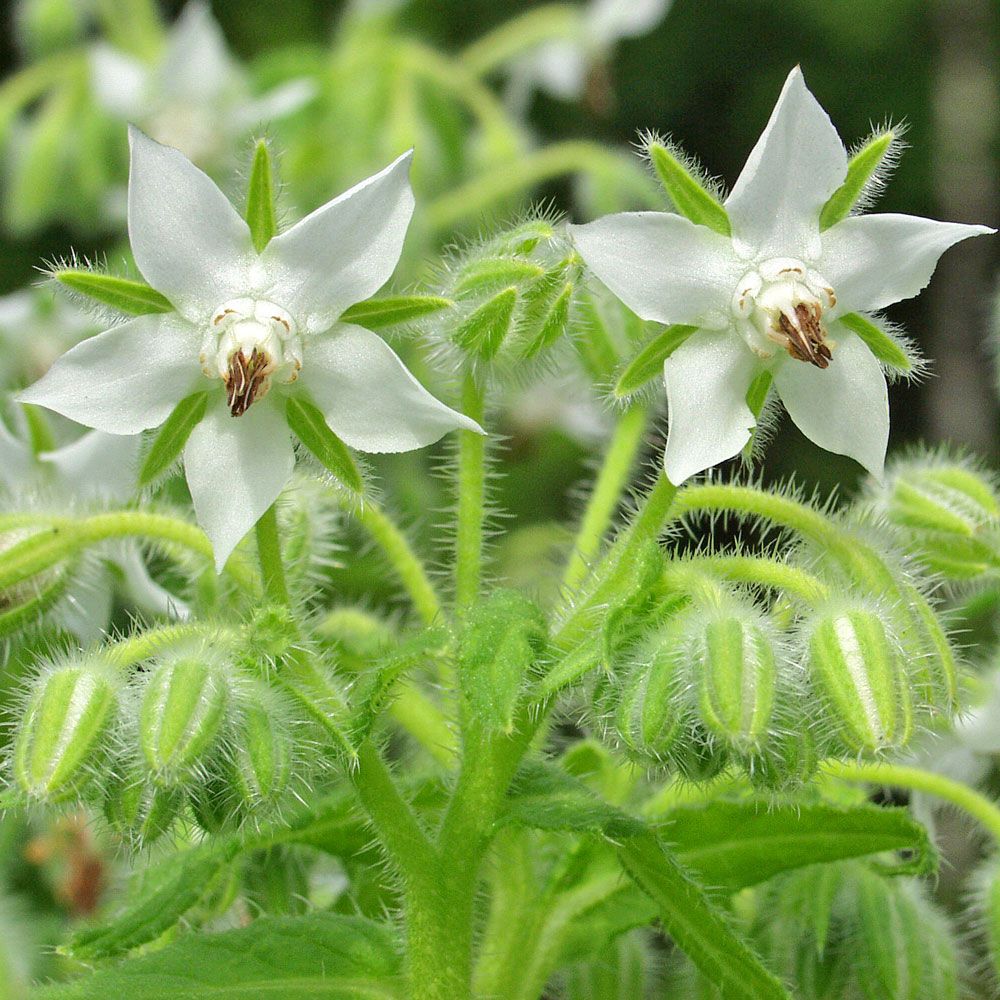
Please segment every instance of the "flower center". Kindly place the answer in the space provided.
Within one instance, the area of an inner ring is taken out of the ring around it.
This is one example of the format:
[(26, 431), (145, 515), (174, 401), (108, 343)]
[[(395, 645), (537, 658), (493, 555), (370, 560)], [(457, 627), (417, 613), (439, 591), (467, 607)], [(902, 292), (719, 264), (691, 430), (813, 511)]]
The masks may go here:
[(234, 417), (241, 416), (253, 403), (267, 394), (273, 378), (282, 383), (295, 382), (302, 364), (302, 346), (294, 321), (286, 311), (272, 302), (245, 297), (227, 301), (214, 312), (203, 343), (200, 360), (205, 375), (211, 378), (221, 378), (227, 390), (227, 402)]
[(825, 279), (800, 261), (792, 258), (774, 258), (763, 263), (740, 280), (732, 301), (732, 310), (737, 319), (739, 329), (753, 351), (762, 357), (769, 358), (774, 355), (774, 344), (783, 347), (792, 358), (812, 364), (822, 369), (828, 367), (835, 344), (829, 341), (823, 321), (824, 311), (836, 305), (836, 295)]

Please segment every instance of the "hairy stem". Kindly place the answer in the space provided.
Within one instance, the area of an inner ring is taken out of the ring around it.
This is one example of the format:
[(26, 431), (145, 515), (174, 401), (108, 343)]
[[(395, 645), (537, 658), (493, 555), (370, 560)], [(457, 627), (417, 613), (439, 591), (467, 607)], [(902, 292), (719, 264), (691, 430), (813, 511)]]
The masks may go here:
[(289, 597), (282, 560), (280, 540), (275, 509), (273, 503), (258, 521), (255, 528), (259, 561), (261, 568), (265, 596), (273, 603), (284, 606), (289, 605)]
[(579, 586), (591, 568), (605, 533), (620, 502), (642, 442), (646, 426), (647, 412), (644, 407), (634, 407), (623, 414), (617, 424), (587, 504), (563, 579), (564, 588), (571, 590)]
[[(481, 580), (486, 473), (485, 460), (485, 437), (465, 429), (459, 431), (459, 442), (457, 496), (458, 509), (456, 538), (455, 600), (458, 609), (466, 608), (478, 599)], [(484, 408), (484, 394), (471, 373), (467, 373), (463, 382), (462, 399), (463, 412), (477, 422), (482, 423)]]

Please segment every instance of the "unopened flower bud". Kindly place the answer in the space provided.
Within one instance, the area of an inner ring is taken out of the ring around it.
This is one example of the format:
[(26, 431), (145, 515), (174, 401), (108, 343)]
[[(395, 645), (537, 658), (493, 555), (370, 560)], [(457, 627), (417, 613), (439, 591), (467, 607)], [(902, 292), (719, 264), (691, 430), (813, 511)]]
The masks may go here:
[(281, 716), (263, 704), (257, 703), (244, 707), (240, 724), (239, 738), (234, 751), (233, 772), (235, 789), (247, 805), (252, 806), (272, 804), (279, 799), (287, 787), (291, 772), (291, 735)]
[(229, 698), (224, 671), (208, 654), (181, 657), (164, 662), (151, 674), (143, 693), (139, 716), (139, 743), (145, 759), (159, 784), (170, 785), (186, 778), (215, 746), (222, 730)]
[(163, 787), (145, 780), (136, 768), (130, 768), (125, 776), (114, 781), (108, 787), (104, 804), (104, 815), (113, 828), (132, 846), (138, 848), (152, 843), (168, 829), (183, 805), (183, 796), (179, 789)]
[(116, 712), (119, 684), (113, 671), (103, 663), (70, 663), (43, 673), (37, 680), (25, 713), (20, 722), (14, 741), (13, 760), (14, 777), (21, 789), (31, 797), (49, 801), (59, 801), (74, 798), (89, 781), (95, 760), (100, 754)]
[(831, 611), (818, 617), (811, 630), (809, 641), (809, 664), (812, 675), (825, 699), (829, 713), (843, 742), (852, 750), (873, 752), (904, 745), (909, 739), (912, 726), (912, 697), (901, 656), (881, 617), (866, 608), (855, 607)]
[(701, 681), (700, 704), (702, 718), (707, 728), (737, 749), (748, 749), (765, 741), (774, 706), (777, 671), (773, 642), (762, 622), (750, 616), (724, 610), (707, 618), (695, 641), (695, 656)]
[(951, 579), (969, 579), (1000, 567), (1000, 502), (994, 484), (987, 475), (960, 461), (931, 458), (902, 463), (896, 467), (885, 488), (884, 501), (890, 521), (907, 531), (922, 561), (931, 569)]

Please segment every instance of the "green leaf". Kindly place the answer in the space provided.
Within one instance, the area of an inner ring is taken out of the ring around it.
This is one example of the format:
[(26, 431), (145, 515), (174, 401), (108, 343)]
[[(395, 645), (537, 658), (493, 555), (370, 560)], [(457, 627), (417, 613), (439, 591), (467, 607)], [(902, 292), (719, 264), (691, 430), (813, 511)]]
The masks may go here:
[(557, 765), (537, 758), (525, 761), (516, 775), (509, 792), (505, 809), (498, 821), (498, 826), (513, 825), (544, 830), (600, 833), (615, 839), (635, 835), (645, 830), (644, 823), (617, 807), (606, 802), (589, 789), (585, 783), (569, 774)]
[(260, 919), (241, 929), (215, 934), (185, 936), (159, 951), (106, 968), (82, 978), (41, 988), (34, 993), (35, 1000), (105, 1000), (111, 996), (147, 1000), (218, 1000), (222, 997), (238, 998), (265, 997), (300, 1000), (402, 1000), (401, 964), (391, 927), (358, 917), (316, 912), (310, 916)]
[(173, 307), (167, 298), (144, 282), (99, 273), (84, 269), (63, 268), (53, 271), (52, 276), (62, 284), (69, 288), (125, 313), (133, 315), (145, 315), (172, 311)]
[(459, 643), (459, 670), (463, 696), (472, 714), (485, 731), (511, 733), (514, 723), (514, 716), (527, 680), (545, 645), (546, 629), (543, 614), (532, 602), (516, 591), (500, 589), (493, 592), (489, 599), (469, 612)]
[(906, 353), (893, 338), (860, 314), (852, 313), (839, 317), (839, 322), (858, 335), (879, 361), (888, 366), (904, 373), (911, 373), (913, 365)]
[[(524, 358), (531, 358), (556, 342), (569, 329), (570, 307), (574, 290), (574, 282), (566, 281), (545, 312), (538, 316), (533, 326), (533, 335), (521, 353)], [(529, 317), (525, 316), (525, 328)]]
[(658, 334), (628, 363), (616, 382), (614, 393), (618, 399), (627, 397), (639, 390), (648, 382), (663, 373), (663, 362), (693, 334), (699, 327), (675, 324), (666, 327)]
[(688, 867), (698, 872), (705, 883), (733, 891), (767, 880), (780, 872), (808, 865), (889, 852), (906, 852), (907, 856), (885, 870), (894, 874), (929, 873), (936, 867), (936, 856), (925, 829), (911, 818), (907, 810), (864, 805), (846, 809), (824, 804), (774, 806), (771, 802), (716, 802), (705, 805), (679, 808), (669, 814), (668, 822), (658, 831)]
[(32, 450), (36, 455), (56, 449), (56, 442), (50, 426), (44, 408), (31, 404), (23, 403), (21, 407), (27, 427)]
[[(755, 421), (759, 421), (765, 403), (774, 377), (770, 371), (764, 370), (757, 374), (747, 391), (746, 398), (747, 405), (753, 414)], [(759, 422), (756, 422), (752, 430), (750, 438), (743, 449), (743, 455), (748, 456), (753, 454), (756, 443), (761, 430)]]
[(192, 431), (203, 417), (207, 406), (208, 395), (207, 391), (201, 391), (188, 396), (178, 404), (159, 430), (148, 453), (145, 457), (139, 472), (138, 485), (144, 487), (155, 481), (168, 469), (181, 453)]
[(433, 313), (452, 308), (454, 304), (451, 299), (430, 295), (406, 295), (368, 300), (351, 306), (340, 317), (340, 321), (346, 323), (355, 323), (372, 331), (413, 322)]
[(647, 147), (650, 159), (659, 178), (678, 213), (697, 224), (703, 225), (724, 236), (731, 236), (730, 220), (723, 204), (664, 146), (654, 142)]
[(828, 229), (848, 216), (862, 194), (865, 187), (889, 151), (896, 137), (893, 131), (874, 134), (869, 141), (851, 158), (844, 182), (830, 197), (821, 210), (819, 224), (821, 232)]
[(505, 339), (510, 329), (518, 295), (518, 290), (512, 286), (501, 291), (480, 306), (464, 319), (452, 336), (458, 346), (486, 360), (494, 357)]
[(356, 493), (363, 492), (363, 481), (359, 470), (347, 447), (329, 427), (321, 411), (299, 392), (288, 397), (286, 405), (286, 417), (289, 427), (302, 443), (320, 462), (323, 466), (337, 477), (343, 484)]
[(246, 220), (250, 229), (253, 245), (259, 254), (277, 233), (277, 228), (273, 172), (270, 152), (266, 140), (257, 140), (255, 147), (247, 193), (246, 208)]
[(630, 837), (618, 850), (619, 859), (624, 869), (642, 890), (656, 902), (662, 927), (703, 973), (719, 990), (723, 1000), (791, 1000), (791, 996), (776, 977), (768, 971), (743, 939), (732, 930), (723, 914), (711, 902), (705, 892), (684, 870), (650, 832)]
[(156, 939), (172, 927), (205, 896), (220, 873), (237, 853), (237, 841), (223, 841), (171, 855), (143, 874), (143, 882), (134, 898), (108, 923), (78, 931), (63, 950), (76, 959), (87, 961), (119, 955)]

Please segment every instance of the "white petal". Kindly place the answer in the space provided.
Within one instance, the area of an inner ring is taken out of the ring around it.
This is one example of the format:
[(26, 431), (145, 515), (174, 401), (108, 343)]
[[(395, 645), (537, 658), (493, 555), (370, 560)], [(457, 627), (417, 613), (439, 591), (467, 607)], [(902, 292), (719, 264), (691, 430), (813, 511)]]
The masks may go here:
[(598, 278), (641, 318), (664, 323), (695, 323), (714, 326), (720, 325), (727, 312), (736, 285), (746, 268), (736, 259), (729, 239), (677, 215), (658, 212), (636, 212), (608, 215), (586, 225), (569, 225), (570, 234), (586, 263)]
[(886, 213), (845, 218), (822, 235), (823, 254), (816, 268), (833, 287), (837, 296), (837, 311), (841, 314), (857, 311), (874, 310), (916, 295), (927, 285), (941, 255), (954, 244), (973, 236), (996, 232), (984, 226), (942, 222), (907, 215)]
[(60, 357), (40, 380), (20, 393), (18, 400), (43, 406), (84, 425), (113, 434), (135, 434), (161, 424), (181, 399), (195, 390), (203, 378), (198, 362), (201, 335), (196, 328), (172, 316), (155, 315), (138, 317), (82, 342)]
[(553, 96), (565, 101), (574, 101), (580, 98), (584, 93), (588, 68), (586, 55), (579, 43), (566, 39), (548, 42), (521, 63), (521, 71), (541, 89)]
[(0, 419), (0, 484), (10, 489), (15, 489), (28, 481), (34, 471), (35, 461), (31, 448), (8, 430), (3, 421)]
[(441, 403), (418, 382), (388, 345), (374, 333), (354, 325), (338, 324), (331, 333), (308, 347), (303, 366), (303, 382), (316, 404), (324, 413), (330, 428), (350, 446), (371, 453), (410, 451), (431, 444), (458, 427), (484, 433), (476, 422)]
[(216, 98), (233, 82), (237, 72), (226, 46), (225, 38), (207, 3), (192, 0), (184, 8), (169, 34), (166, 47), (158, 73), (159, 81), (165, 95), (172, 99), (186, 100), (198, 104), (203, 104)]
[(845, 179), (848, 161), (845, 149), (827, 114), (806, 87), (800, 70), (797, 66), (789, 75), (766, 128), (751, 153), (726, 203), (738, 252), (747, 257), (782, 256), (815, 257), (819, 250), (819, 214), (824, 204)]
[(743, 340), (730, 330), (722, 331), (698, 331), (664, 361), (664, 376), (668, 402), (669, 424), (664, 463), (666, 475), (673, 484), (679, 485), (690, 477), (738, 454), (749, 439), (756, 420), (746, 402), (746, 395), (755, 372), (757, 362)]
[(122, 119), (132, 119), (140, 116), (144, 112), (148, 75), (148, 71), (141, 62), (102, 42), (98, 42), (90, 49), (89, 57), (91, 80), (95, 100), (103, 109)]
[(115, 564), (122, 574), (121, 588), (127, 598), (140, 609), (154, 615), (182, 619), (189, 618), (189, 609), (181, 600), (154, 581), (150, 575), (138, 545), (133, 541), (124, 541), (116, 547), (113, 558)]
[(241, 417), (232, 417), (220, 393), (220, 400), (194, 429), (184, 449), (184, 467), (198, 522), (210, 539), (214, 550), (216, 569), (220, 572), (235, 547), (273, 503), (293, 473), (294, 453), (282, 412), (270, 399), (253, 404)]
[(826, 450), (853, 458), (878, 479), (882, 478), (889, 431), (889, 413), (886, 380), (880, 365), (866, 345), (855, 335), (839, 324), (834, 324), (830, 332), (835, 345), (830, 366), (826, 370), (789, 358), (783, 360), (774, 371), (774, 385), (787, 411), (800, 430), (815, 443)]
[(139, 436), (109, 434), (102, 431), (90, 431), (70, 444), (49, 452), (42, 453), (39, 458), (56, 469), (61, 491), (64, 495), (125, 501), (135, 493), (141, 440)]
[(309, 102), (317, 95), (318, 89), (314, 81), (303, 78), (291, 79), (256, 98), (244, 103), (231, 112), (238, 130), (249, 128), (281, 118), (291, 114)]
[(99, 641), (106, 633), (112, 611), (114, 590), (116, 582), (112, 573), (107, 566), (102, 563), (88, 571), (69, 591), (57, 605), (53, 617), (60, 626), (76, 637), (81, 646), (89, 646)]
[(150, 284), (167, 297), (186, 318), (197, 323), (206, 322), (214, 308), (229, 299), (246, 293), (250, 285), (249, 272), (255, 257), (247, 225), (212, 180), (176, 150), (156, 142), (137, 129), (130, 126), (131, 165), (128, 196), (128, 226), (131, 245), (139, 269)]
[(260, 257), (268, 272), (270, 288), (267, 296), (290, 312), (310, 333), (327, 329), (347, 306), (371, 297), (389, 278), (397, 265), (415, 203), (408, 178), (412, 149), (383, 170), (322, 206), (270, 242)]
[(652, 31), (662, 20), (670, 7), (672, 0), (591, 0), (586, 15), (589, 29), (595, 40), (611, 43), (620, 38), (637, 37)]

